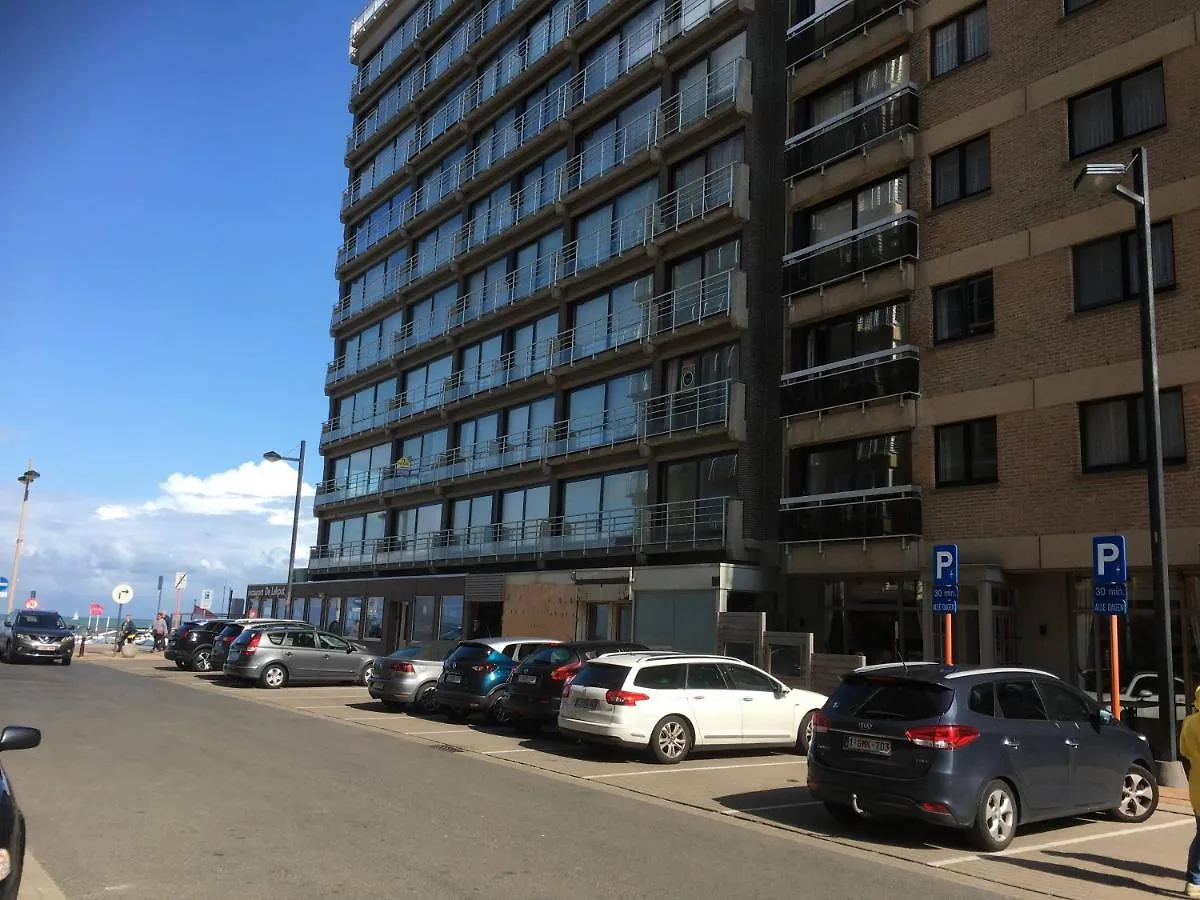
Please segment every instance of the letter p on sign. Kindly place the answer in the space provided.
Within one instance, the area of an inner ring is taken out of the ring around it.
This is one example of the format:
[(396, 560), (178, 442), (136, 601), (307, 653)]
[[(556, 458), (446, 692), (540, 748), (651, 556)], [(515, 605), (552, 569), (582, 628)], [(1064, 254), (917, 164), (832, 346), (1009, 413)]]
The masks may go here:
[(933, 569), (934, 585), (958, 585), (958, 550), (957, 545), (949, 544), (947, 545), (936, 545), (933, 549)]
[(1122, 583), (1127, 582), (1126, 559), (1126, 544), (1124, 535), (1106, 535), (1093, 537), (1093, 580), (1099, 584)]

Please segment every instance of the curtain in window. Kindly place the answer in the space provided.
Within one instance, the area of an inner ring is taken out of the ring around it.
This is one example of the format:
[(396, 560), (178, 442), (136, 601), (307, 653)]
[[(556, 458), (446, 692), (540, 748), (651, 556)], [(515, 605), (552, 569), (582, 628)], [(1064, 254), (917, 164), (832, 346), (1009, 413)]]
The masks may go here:
[[(1155, 287), (1159, 289), (1174, 284), (1175, 278), (1173, 252), (1173, 230), (1169, 224), (1152, 227), (1151, 240), (1152, 261)], [(1125, 248), (1127, 254), (1131, 294), (1138, 295), (1141, 290), (1141, 272), (1142, 264), (1136, 232), (1127, 237)]]
[[(1181, 392), (1160, 393), (1161, 445), (1160, 450), (1164, 460), (1183, 459), (1186, 455), (1185, 425)], [(1146, 436), (1147, 435), (1145, 405), (1140, 398), (1136, 401), (1138, 415), (1137, 430), (1139, 445), (1138, 462), (1147, 459)]]
[(909, 61), (908, 53), (904, 52), (871, 67), (861, 74), (858, 79), (859, 102), (866, 102), (876, 97), (884, 95), (898, 88), (908, 81)]
[(937, 76), (950, 70), (958, 64), (957, 43), (958, 28), (954, 24), (935, 31), (933, 37), (933, 74)]
[(973, 11), (965, 17), (962, 27), (964, 31), (964, 62), (972, 60), (986, 53), (988, 48), (987, 9), (985, 5)]
[(864, 228), (874, 222), (883, 220), (903, 212), (907, 204), (907, 176), (901, 175), (860, 192), (857, 198), (857, 227)]
[(1129, 432), (1126, 414), (1127, 406), (1123, 399), (1096, 404), (1084, 408), (1084, 461), (1088, 468), (1126, 464), (1132, 459), (1129, 442)]
[(1123, 268), (1118, 247), (1113, 240), (1108, 239), (1076, 249), (1076, 294), (1081, 306), (1089, 307), (1103, 305), (1121, 300), (1123, 296)]
[(1112, 93), (1108, 90), (1100, 90), (1090, 95), (1077, 99), (1072, 103), (1071, 114), (1071, 124), (1074, 153), (1078, 155), (1099, 147), (1113, 143), (1115, 139), (1112, 105)]
[(959, 198), (960, 172), (959, 152), (951, 151), (942, 155), (936, 159), (933, 166), (934, 186), (934, 197), (935, 205), (949, 202)]
[(950, 426), (939, 429), (937, 435), (937, 480), (941, 483), (951, 483), (964, 481), (968, 478), (965, 466), (965, 428), (961, 426)]
[(973, 141), (964, 150), (965, 164), (965, 195), (971, 195), (983, 191), (990, 187), (990, 142), (986, 139)]
[(1141, 133), (1164, 124), (1166, 120), (1165, 95), (1163, 87), (1163, 73), (1161, 68), (1155, 68), (1125, 81), (1120, 85), (1123, 135), (1131, 135)]
[(847, 83), (821, 94), (813, 99), (811, 109), (811, 125), (818, 125), (852, 108), (855, 104), (855, 92), (853, 83)]

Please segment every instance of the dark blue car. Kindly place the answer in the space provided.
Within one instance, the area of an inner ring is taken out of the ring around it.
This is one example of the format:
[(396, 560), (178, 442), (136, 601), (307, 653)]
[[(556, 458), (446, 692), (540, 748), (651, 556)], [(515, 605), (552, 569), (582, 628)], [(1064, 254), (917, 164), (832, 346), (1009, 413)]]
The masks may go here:
[(814, 737), (808, 760), (808, 788), (835, 818), (848, 823), (867, 816), (909, 818), (966, 830), (980, 849), (997, 852), (1010, 844), (1019, 825), (1104, 811), (1123, 822), (1142, 822), (1154, 813), (1159, 799), (1150, 745), (1084, 693), (1047, 672), (1024, 668), (952, 667), (932, 662), (868, 667), (849, 673), (814, 719)]
[(437, 683), (435, 695), (436, 700), (452, 718), (464, 719), (475, 711), (485, 712), (495, 724), (506, 724), (511, 718), (503, 703), (510, 677), (517, 663), (544, 646), (562, 642), (553, 639), (530, 637), (472, 639), (462, 642), (445, 660), (443, 671)]
[[(3, 769), (0, 764), (0, 852), (0, 900), (16, 900), (21, 884), (25, 847), (25, 821)], [(41, 732), (34, 728), (15, 726), (9, 726), (0, 731), (0, 752), (35, 748), (41, 743)]]

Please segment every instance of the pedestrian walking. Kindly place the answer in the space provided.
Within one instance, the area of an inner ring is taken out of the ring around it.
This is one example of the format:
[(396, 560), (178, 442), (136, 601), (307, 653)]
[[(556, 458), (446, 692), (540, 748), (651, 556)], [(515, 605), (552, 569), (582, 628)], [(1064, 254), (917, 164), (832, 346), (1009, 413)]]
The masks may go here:
[(1182, 724), (1179, 749), (1188, 778), (1189, 786), (1189, 797), (1196, 819), (1196, 833), (1191, 844), (1188, 855), (1185, 892), (1187, 897), (1200, 897), (1200, 687), (1197, 687), (1194, 700), (1194, 712), (1186, 716)]
[(167, 631), (166, 621), (163, 612), (158, 612), (151, 628), (154, 642), (153, 647), (153, 652), (161, 652), (165, 651), (165, 646)]

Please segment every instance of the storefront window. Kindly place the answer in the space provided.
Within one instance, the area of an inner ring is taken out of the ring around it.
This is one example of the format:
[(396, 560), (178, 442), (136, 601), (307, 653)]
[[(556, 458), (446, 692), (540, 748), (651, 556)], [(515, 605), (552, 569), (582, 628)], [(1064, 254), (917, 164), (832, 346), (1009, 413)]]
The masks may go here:
[(463, 636), (464, 610), (464, 598), (460, 596), (443, 596), (441, 600), (440, 633), (440, 640), (460, 640)]
[(632, 609), (632, 605), (617, 605), (616, 608), (617, 631), (616, 638), (622, 641), (632, 641), (632, 626), (633, 622)]
[(320, 627), (322, 623), (323, 601), (321, 597), (314, 597), (309, 599), (309, 605), (307, 621), (316, 627)]
[(359, 637), (361, 632), (362, 614), (362, 597), (350, 597), (346, 598), (344, 618), (344, 627), (342, 634), (352, 639)]
[(587, 614), (587, 629), (586, 640), (606, 640), (609, 636), (610, 606), (606, 604), (589, 604)]
[(432, 596), (415, 596), (412, 607), (412, 622), (411, 641), (429, 641), (434, 640), (436, 616), (436, 598)]
[(364, 636), (367, 639), (381, 639), (383, 635), (382, 623), (384, 604), (384, 597), (370, 597), (367, 601)]
[(327, 600), (326, 620), (328, 621), (327, 630), (334, 634), (342, 635), (344, 626), (342, 618), (342, 598), (338, 597), (332, 597)]

